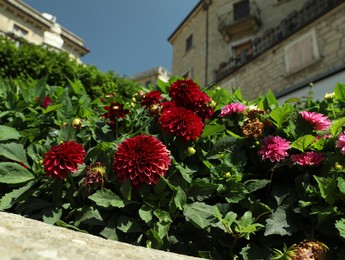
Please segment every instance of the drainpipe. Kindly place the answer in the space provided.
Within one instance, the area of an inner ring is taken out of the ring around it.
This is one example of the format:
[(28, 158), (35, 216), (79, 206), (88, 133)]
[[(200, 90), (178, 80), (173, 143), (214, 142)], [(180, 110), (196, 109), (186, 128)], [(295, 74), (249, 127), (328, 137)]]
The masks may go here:
[(209, 38), (208, 33), (209, 35), (209, 5), (211, 5), (212, 1), (213, 0), (203, 0), (203, 8), (206, 13), (206, 17), (205, 34), (205, 39), (206, 37), (205, 46), (205, 87), (208, 83), (208, 52)]

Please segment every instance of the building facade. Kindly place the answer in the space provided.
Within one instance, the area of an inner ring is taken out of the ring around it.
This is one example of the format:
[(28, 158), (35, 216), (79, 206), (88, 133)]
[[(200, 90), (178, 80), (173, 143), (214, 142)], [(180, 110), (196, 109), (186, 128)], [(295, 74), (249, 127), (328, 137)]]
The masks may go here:
[[(345, 0), (339, 0), (212, 0), (201, 0), (170, 36), (168, 40), (173, 45), (173, 55), (172, 74), (193, 78), (202, 85), (207, 85), (215, 82), (222, 87), (229, 89), (240, 88), (243, 96), (250, 99), (254, 98), (270, 89), (279, 97), (287, 96), (307, 86), (311, 83), (315, 83), (313, 88), (320, 87), (315, 93), (330, 92), (317, 82), (334, 77), (339, 81), (345, 82)], [(329, 88), (334, 89), (334, 85)]]
[(84, 41), (79, 37), (68, 30), (62, 27), (56, 22), (56, 18), (52, 15), (39, 12), (23, 2), (19, 0), (0, 0), (0, 32), (16, 40), (24, 39), (31, 43), (39, 45), (46, 45), (54, 48), (58, 50), (62, 50), (68, 52), (70, 56), (79, 60), (83, 56), (90, 52), (84, 45)]
[(171, 76), (169, 71), (164, 68), (160, 66), (155, 68), (154, 68), (131, 76), (130, 79), (135, 81), (139, 83), (141, 86), (145, 87), (154, 86), (157, 84), (158, 80), (165, 82), (169, 80)]

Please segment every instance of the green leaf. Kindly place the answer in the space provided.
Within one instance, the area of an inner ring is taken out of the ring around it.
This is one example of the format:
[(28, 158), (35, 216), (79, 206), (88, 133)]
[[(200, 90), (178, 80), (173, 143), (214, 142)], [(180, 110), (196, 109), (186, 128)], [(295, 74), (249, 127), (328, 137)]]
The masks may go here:
[(276, 211), (270, 215), (271, 216), (267, 219), (266, 220), (266, 229), (264, 235), (264, 236), (275, 235), (279, 235), (283, 236), (287, 235), (291, 235), (291, 231), (290, 233), (289, 228), (290, 227), (287, 221), (286, 213), (285, 208), (281, 207), (278, 207)]
[(177, 189), (174, 196), (173, 200), (176, 207), (177, 208), (181, 210), (183, 210), (184, 205), (185, 205), (187, 200), (185, 192), (183, 191), (181, 187), (177, 187)]
[(112, 207), (121, 208), (125, 207), (126, 205), (125, 201), (122, 200), (118, 195), (114, 194), (111, 190), (107, 189), (103, 189), (96, 191), (96, 192), (88, 197), (89, 199), (93, 200), (96, 204), (97, 205), (106, 208)]
[(178, 163), (176, 163), (175, 166), (179, 171), (181, 174), (183, 178), (186, 182), (191, 183), (193, 178), (193, 173), (197, 172), (196, 171), (189, 168), (187, 167), (189, 166), (184, 166)]
[(336, 85), (334, 90), (335, 94), (335, 98), (340, 101), (343, 102), (345, 102), (345, 84), (343, 84), (339, 82)]
[(5, 210), (10, 208), (21, 199), (19, 198), (32, 187), (35, 183), (34, 181), (27, 183), (26, 185), (18, 189), (15, 189), (1, 197), (0, 202), (0, 210)]
[(214, 135), (223, 131), (224, 131), (225, 127), (225, 125), (212, 125), (206, 124), (203, 130), (201, 137), (205, 137)]
[(153, 211), (153, 214), (158, 218), (160, 223), (171, 223), (172, 221), (171, 217), (170, 216), (169, 212), (159, 209), (157, 209)]
[(59, 207), (50, 207), (52, 208), (47, 208), (43, 210), (43, 221), (46, 223), (50, 224), (54, 224), (61, 218), (63, 210)]
[(263, 179), (261, 180), (257, 179), (247, 180), (249, 181), (245, 182), (246, 185), (246, 189), (248, 192), (249, 193), (256, 191), (263, 188), (268, 185), (271, 181), (269, 180)]
[(215, 219), (214, 209), (213, 207), (202, 202), (196, 202), (194, 203), (185, 205), (183, 213), (186, 218), (186, 220), (190, 222), (197, 227), (203, 229), (211, 225), (211, 224)]
[(217, 184), (210, 183), (205, 180), (195, 180), (191, 185), (190, 189), (188, 193), (188, 198), (196, 199), (200, 201), (204, 199), (208, 198), (217, 190), (218, 186)]
[(86, 224), (90, 226), (104, 226), (104, 222), (102, 217), (100, 214), (98, 209), (93, 207), (94, 206), (91, 206), (87, 208), (84, 207), (82, 213), (81, 217), (77, 220), (75, 221), (75, 225), (78, 226), (82, 223)]
[(28, 165), (28, 164), (25, 151), (23, 146), (22, 144), (14, 143), (7, 143), (5, 144), (0, 144), (0, 156), (3, 156), (11, 160), (24, 163), (27, 167)]
[(129, 178), (128, 180), (124, 181), (121, 186), (120, 189), (121, 193), (123, 197), (124, 198), (129, 201), (131, 200), (131, 195), (132, 187), (130, 183), (130, 182)]
[(153, 216), (151, 207), (147, 206), (148, 205), (144, 205), (139, 209), (138, 213), (140, 217), (145, 223), (149, 223), (152, 220)]
[(341, 118), (337, 120), (335, 120), (332, 124), (330, 128), (333, 136), (335, 136), (339, 135), (342, 131), (342, 129), (345, 124), (345, 117), (344, 117), (342, 118)]
[(131, 233), (142, 232), (142, 230), (136, 220), (133, 219), (126, 216), (120, 216), (117, 221), (117, 228), (123, 232), (126, 233)]
[(340, 218), (342, 219), (336, 221), (335, 223), (335, 227), (338, 229), (339, 233), (339, 235), (343, 238), (345, 238), (345, 220), (344, 218)]
[(292, 111), (294, 110), (292, 106), (290, 104), (286, 103), (283, 106), (277, 107), (273, 110), (271, 111), (270, 116), (272, 120), (273, 118), (273, 123), (279, 128), (281, 128), (283, 123), (287, 121), (291, 116)]
[(344, 196), (345, 194), (345, 179), (341, 177), (338, 177), (337, 180), (337, 185), (340, 191)]
[(3, 125), (0, 125), (0, 141), (8, 140), (13, 139), (17, 140), (18, 139), (21, 137), (21, 134), (14, 128)]
[(114, 215), (106, 222), (106, 225), (104, 229), (100, 232), (100, 235), (108, 239), (113, 240), (118, 240), (118, 237), (116, 231), (117, 221), (117, 217), (118, 216)]
[(265, 97), (268, 103), (269, 108), (273, 109), (274, 108), (279, 106), (279, 104), (275, 96), (271, 90), (269, 90), (266, 95)]
[(88, 233), (87, 231), (80, 229), (73, 225), (68, 224), (65, 222), (61, 220), (57, 220), (55, 224), (60, 227), (62, 227), (72, 230), (84, 233)]
[(316, 138), (314, 136), (310, 135), (306, 135), (304, 136), (298, 138), (298, 139), (291, 143), (291, 147), (301, 151), (303, 152), (307, 150), (310, 145), (314, 142)]
[(17, 184), (26, 182), (35, 178), (36, 177), (32, 174), (22, 166), (17, 163), (7, 162), (0, 162), (0, 183), (13, 184)]
[(320, 192), (322, 198), (324, 198), (327, 203), (332, 204), (334, 203), (336, 199), (336, 195), (337, 181), (336, 179), (329, 177), (328, 178), (320, 177), (314, 175), (314, 179), (317, 181)]

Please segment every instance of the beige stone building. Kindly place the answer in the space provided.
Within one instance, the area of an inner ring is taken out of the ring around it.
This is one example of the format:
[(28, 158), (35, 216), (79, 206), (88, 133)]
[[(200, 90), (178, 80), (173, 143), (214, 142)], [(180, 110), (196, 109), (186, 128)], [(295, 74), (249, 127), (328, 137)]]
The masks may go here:
[(173, 55), (172, 74), (192, 78), (203, 86), (208, 84), (215, 83), (227, 89), (240, 88), (245, 98), (253, 99), (270, 89), (281, 99), (296, 95), (301, 95), (305, 94), (310, 83), (314, 83), (313, 91), (316, 97), (323, 97), (326, 92), (331, 92), (337, 81), (345, 82), (345, 0), (201, 0), (168, 38), (173, 47)]
[(19, 0), (0, 0), (0, 32), (19, 42), (22, 38), (32, 43), (39, 45), (47, 45), (56, 49), (65, 51), (78, 60), (90, 51), (84, 46), (84, 41), (79, 37), (68, 30), (62, 27), (56, 22), (56, 18), (53, 15), (39, 12), (23, 2)]
[(146, 87), (150, 86), (154, 87), (158, 81), (159, 80), (165, 82), (167, 82), (170, 78), (171, 77), (170, 72), (161, 66), (155, 68), (139, 73), (132, 76), (129, 78), (137, 82), (142, 86)]

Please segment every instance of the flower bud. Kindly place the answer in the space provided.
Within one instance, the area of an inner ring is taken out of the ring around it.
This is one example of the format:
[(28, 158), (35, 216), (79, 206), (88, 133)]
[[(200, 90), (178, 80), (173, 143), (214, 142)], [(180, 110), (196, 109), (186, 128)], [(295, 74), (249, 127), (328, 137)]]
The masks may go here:
[(231, 173), (230, 172), (226, 172), (225, 175), (226, 178), (231, 178)]
[(216, 88), (215, 86), (215, 90), (218, 91), (221, 89), (218, 85)]
[(338, 170), (343, 170), (343, 165), (342, 165), (337, 162), (335, 164), (335, 169)]
[(78, 118), (75, 118), (72, 122), (72, 124), (71, 124), (73, 128), (78, 129), (80, 129), (82, 125), (82, 120)]
[(188, 156), (191, 156), (195, 154), (196, 152), (195, 148), (193, 147), (188, 147), (187, 152)]
[(335, 98), (335, 93), (334, 92), (332, 93), (326, 93), (324, 98), (327, 100), (331, 100)]

